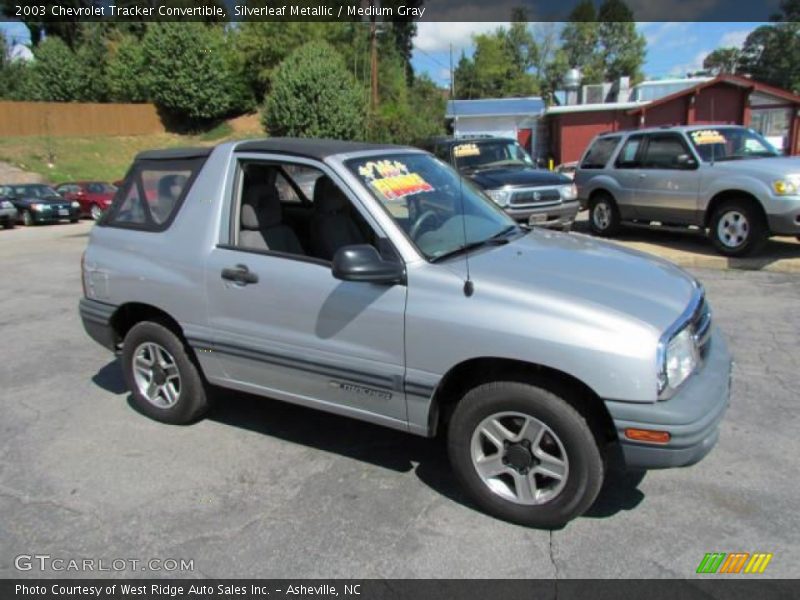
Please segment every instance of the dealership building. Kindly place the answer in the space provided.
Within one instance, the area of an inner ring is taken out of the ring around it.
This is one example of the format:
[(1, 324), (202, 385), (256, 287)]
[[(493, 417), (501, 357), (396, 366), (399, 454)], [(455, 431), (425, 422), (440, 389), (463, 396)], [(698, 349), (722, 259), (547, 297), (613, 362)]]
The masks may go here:
[(647, 81), (629, 88), (626, 77), (612, 83), (579, 86), (576, 82), (578, 76), (567, 74), (568, 89), (555, 95), (560, 103), (546, 108), (540, 98), (457, 100), (448, 102), (446, 117), (451, 120), (454, 134), (460, 136), (482, 134), (516, 138), (535, 158), (551, 158), (557, 164), (578, 160), (593, 137), (602, 132), (657, 126), (721, 123), (748, 126), (759, 132), (787, 155), (800, 155), (800, 96), (741, 76), (723, 75), (712, 78), (708, 77)]

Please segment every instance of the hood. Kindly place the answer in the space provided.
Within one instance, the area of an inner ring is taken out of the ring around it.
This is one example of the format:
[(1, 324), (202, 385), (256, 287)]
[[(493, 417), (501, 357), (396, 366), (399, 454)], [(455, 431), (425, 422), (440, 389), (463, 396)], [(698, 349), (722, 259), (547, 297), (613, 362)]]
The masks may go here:
[(757, 173), (775, 177), (784, 176), (790, 174), (800, 174), (800, 157), (767, 157), (763, 158), (757, 158), (740, 160), (720, 161), (714, 163), (713, 168), (717, 168), (729, 170), (738, 174), (743, 172)]
[(468, 177), (483, 189), (494, 189), (506, 186), (527, 187), (554, 185), (567, 185), (573, 182), (564, 175), (541, 169), (526, 168), (501, 168), (480, 170), (475, 172), (467, 173)]
[(661, 333), (674, 323), (686, 309), (698, 285), (689, 274), (665, 260), (583, 235), (569, 234), (541, 229), (536, 229), (504, 245), (489, 247), (469, 256), (470, 270), (477, 294), (481, 289), (493, 291), (502, 296), (522, 298), (529, 294), (537, 299), (533, 304), (557, 307), (564, 312), (582, 315), (588, 309), (627, 320), (632, 319)]

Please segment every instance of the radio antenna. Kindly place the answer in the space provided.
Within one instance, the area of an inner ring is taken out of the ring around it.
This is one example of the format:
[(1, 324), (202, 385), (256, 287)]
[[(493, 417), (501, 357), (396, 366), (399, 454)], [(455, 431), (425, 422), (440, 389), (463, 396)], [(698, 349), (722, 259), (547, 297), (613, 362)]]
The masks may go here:
[[(465, 207), (463, 195), (463, 178), (459, 171), (455, 149), (458, 145), (454, 143), (451, 147), (451, 161), (459, 177), (459, 206), (461, 214), (463, 241), (465, 249), (464, 258), (465, 258), (466, 278), (463, 289), (463, 292), (466, 297), (472, 297), (474, 290), (474, 285), (471, 279), (469, 263), (469, 254), (466, 222)], [(454, 121), (454, 138), (458, 119), (455, 92), (455, 82), (453, 64), (453, 51), (451, 42), (449, 49), (450, 69), (450, 90)]]

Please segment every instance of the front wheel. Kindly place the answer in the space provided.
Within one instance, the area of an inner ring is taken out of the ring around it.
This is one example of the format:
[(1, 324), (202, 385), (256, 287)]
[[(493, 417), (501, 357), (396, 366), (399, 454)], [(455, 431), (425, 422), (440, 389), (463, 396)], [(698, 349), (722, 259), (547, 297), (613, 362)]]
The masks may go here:
[(585, 418), (561, 398), (549, 391), (532, 385), (515, 382), (497, 382), (481, 385), (468, 392), (456, 407), (449, 425), (448, 452), (456, 475), (471, 498), (487, 513), (512, 522), (530, 526), (549, 528), (560, 526), (586, 511), (595, 500), (604, 479), (604, 462), (596, 440)]
[(591, 232), (596, 235), (603, 236), (613, 236), (619, 231), (621, 222), (618, 208), (614, 200), (609, 194), (603, 193), (598, 193), (590, 199), (589, 208), (589, 221)]
[(6, 229), (13, 229), (15, 226), (14, 220), (11, 218), (7, 218), (3, 223), (3, 228)]
[(22, 220), (24, 225), (27, 226), (32, 226), (36, 223), (35, 222), (32, 215), (29, 210), (24, 210), (22, 213)]
[(208, 410), (209, 406), (205, 383), (184, 342), (171, 330), (156, 322), (144, 321), (133, 326), (125, 337), (122, 352), (123, 373), (127, 384), (132, 393), (134, 403), (140, 411), (158, 421), (173, 424), (186, 424), (197, 420)]
[(103, 211), (98, 204), (92, 204), (90, 211), (90, 215), (93, 220), (97, 221), (103, 216)]
[(768, 240), (768, 230), (763, 215), (749, 202), (734, 199), (722, 203), (714, 212), (711, 219), (709, 233), (712, 242), (718, 252), (726, 256), (735, 257), (745, 256), (754, 254), (761, 250)]

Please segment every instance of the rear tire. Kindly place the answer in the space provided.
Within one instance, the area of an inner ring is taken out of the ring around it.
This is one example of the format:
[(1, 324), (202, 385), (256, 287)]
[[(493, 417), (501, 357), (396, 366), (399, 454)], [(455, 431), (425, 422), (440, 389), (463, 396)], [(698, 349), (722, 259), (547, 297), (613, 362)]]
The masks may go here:
[(591, 232), (596, 235), (606, 237), (610, 237), (618, 233), (621, 225), (621, 220), (618, 208), (614, 199), (609, 193), (601, 192), (594, 195), (591, 199), (589, 205), (589, 223)]
[(586, 511), (592, 504), (600, 491), (604, 477), (604, 461), (596, 439), (585, 418), (564, 400), (550, 391), (528, 384), (506, 381), (483, 384), (469, 391), (456, 406), (448, 430), (448, 449), (450, 460), (457, 477), (468, 494), (481, 509), (494, 516), (523, 525), (547, 528), (558, 527)]
[(141, 412), (158, 421), (173, 424), (187, 424), (198, 420), (209, 408), (209, 401), (205, 383), (191, 356), (190, 351), (181, 339), (167, 327), (155, 322), (143, 321), (133, 326), (125, 337), (122, 350), (122, 363), (125, 380), (132, 394), (134, 404)]
[(709, 235), (714, 246), (720, 254), (731, 257), (741, 257), (755, 254), (762, 250), (768, 240), (768, 228), (763, 215), (751, 202), (741, 199), (730, 199), (722, 202), (715, 210), (711, 218), (709, 230)]

